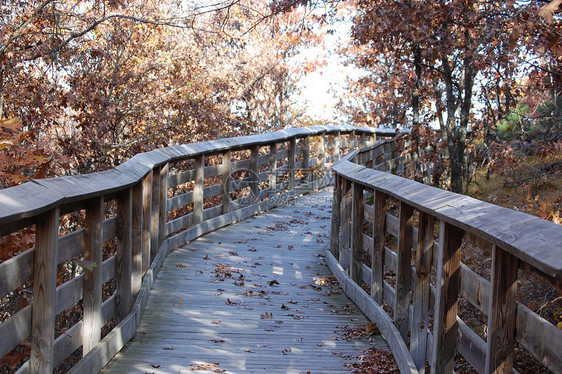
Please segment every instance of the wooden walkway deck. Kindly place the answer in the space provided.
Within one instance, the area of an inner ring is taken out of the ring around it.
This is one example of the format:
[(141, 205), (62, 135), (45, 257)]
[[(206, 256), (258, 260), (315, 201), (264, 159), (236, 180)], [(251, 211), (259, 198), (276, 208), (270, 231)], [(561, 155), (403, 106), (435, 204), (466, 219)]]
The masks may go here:
[(349, 340), (345, 338), (367, 328), (368, 320), (333, 281), (321, 255), (329, 243), (331, 190), (324, 190), (298, 199), (297, 203), (284, 206), (208, 234), (169, 254), (153, 288), (136, 335), (101, 373), (250, 373), (325, 373), (350, 372), (344, 365), (368, 347), (389, 348), (381, 335), (363, 336)]

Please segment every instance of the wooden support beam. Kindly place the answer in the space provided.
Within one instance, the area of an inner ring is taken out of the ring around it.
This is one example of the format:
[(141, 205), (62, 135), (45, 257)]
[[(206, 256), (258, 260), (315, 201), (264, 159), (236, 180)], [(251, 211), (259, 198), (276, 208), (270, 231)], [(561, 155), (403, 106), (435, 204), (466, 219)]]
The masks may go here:
[(307, 183), (313, 179), (312, 176), (312, 171), (310, 168), (310, 138), (311, 137), (307, 136), (303, 139), (303, 172), (305, 176), (304, 178), (304, 182)]
[(204, 181), (204, 176), (205, 156), (201, 155), (196, 158), (194, 185), (193, 198), (193, 224), (197, 224), (202, 222), (203, 220)]
[(104, 201), (103, 197), (96, 197), (86, 202), (86, 218), (84, 238), (84, 267), (83, 314), (82, 343), (83, 341), (83, 357), (101, 340), (101, 329), (103, 325), (102, 314), (102, 298), (103, 284), (102, 280), (103, 244), (103, 223)]
[(259, 193), (259, 145), (255, 145), (251, 147), (250, 164), (250, 191), (252, 199), (252, 203), (257, 202), (258, 197)]
[(159, 246), (159, 225), (160, 203), (160, 181), (159, 174), (160, 176), (161, 167), (158, 167), (153, 170), (152, 179), (151, 209), (151, 213), (150, 217), (151, 223), (150, 222), (151, 242), (150, 246), (151, 253), (151, 257), (150, 264), (158, 252)]
[(33, 283), (32, 329), (30, 367), (29, 372), (33, 374), (52, 374), (54, 367), (54, 340), (56, 296), (57, 268), (57, 250), (59, 223), (59, 208), (57, 207), (37, 217)]
[(167, 201), (167, 197), (168, 189), (167, 185), (169, 169), (169, 165), (167, 163), (161, 167), (159, 175), (159, 183), (160, 187), (159, 192), (159, 201), (160, 199), (159, 208), (159, 219), (158, 226), (159, 224), (158, 250), (163, 243), (166, 231)]
[(141, 181), (132, 187), (132, 263), (131, 276), (132, 298), (135, 299), (141, 287), (142, 279), (143, 240), (143, 182)]
[(144, 275), (150, 266), (151, 260), (151, 244), (152, 200), (152, 189), (153, 185), (152, 181), (153, 173), (151, 170), (143, 179), (143, 214), (142, 251), (142, 274)]
[(420, 210), (419, 219), (418, 236), (416, 252), (416, 265), (415, 263), (416, 274), (413, 299), (413, 324), (411, 327), (411, 334), (410, 349), (412, 357), (420, 374), (424, 374), (426, 357), (427, 337), (429, 319), (430, 287), (430, 281), (431, 269), (433, 258), (433, 239), (434, 217)]
[(409, 312), (411, 280), (412, 239), (413, 227), (413, 208), (400, 200), (399, 207), (399, 222), (398, 255), (398, 265), (396, 275), (394, 310), (394, 322), (404, 341), (407, 341), (408, 335)]
[(117, 219), (116, 223), (117, 229), (117, 245), (116, 262), (117, 269), (116, 273), (117, 281), (116, 314), (119, 321), (126, 317), (130, 311), (132, 306), (131, 281), (132, 259), (132, 228), (131, 224), (132, 218), (132, 190), (128, 189), (119, 193), (117, 199)]
[(442, 374), (453, 373), (454, 365), (454, 356), (456, 352), (457, 331), (458, 327), (457, 318), (458, 302), (461, 280), (461, 247), (463, 235), (463, 230), (441, 220), (440, 227), (439, 248), (436, 261), (437, 276), (436, 281), (436, 294), (433, 333), (433, 347), (431, 369), (432, 374)]
[(384, 264), (385, 227), (387, 207), (387, 195), (375, 189), (374, 196), (374, 218), (372, 234), (373, 236), (372, 260), (371, 265), (372, 273), (371, 292), (371, 296), (380, 306), (383, 301), (384, 282), (383, 284)]
[(292, 137), (290, 141), (288, 152), (288, 156), (289, 176), (289, 189), (293, 189), (295, 186), (295, 175), (296, 153), (296, 137)]
[(340, 230), (340, 226), (341, 204), (342, 198), (341, 177), (334, 173), (334, 188), (332, 206), (331, 224), (330, 243), (330, 250), (334, 258), (339, 258), (339, 250)]
[(364, 212), (363, 191), (363, 187), (360, 183), (352, 182), (352, 207), (351, 230), (351, 250), (350, 273), (351, 279), (361, 286), (362, 278), (362, 258), (363, 250), (362, 246), (363, 240), (363, 224)]
[(488, 335), (487, 340), (486, 373), (511, 373), (513, 368), (514, 358), (514, 348), (516, 325), (516, 299), (517, 293), (518, 259), (514, 256), (501, 248), (494, 245), (492, 252), (492, 271), (490, 283), (492, 287), (491, 299), (488, 316)]
[(325, 142), (326, 133), (324, 132), (318, 136), (319, 142), (318, 166), (321, 174), (322, 175), (324, 175), (326, 171), (325, 171), (326, 149), (326, 140)]
[(231, 190), (230, 187), (232, 176), (231, 178), (232, 170), (232, 154), (230, 150), (224, 153), (223, 152), (222, 169), (221, 175), (222, 179), (222, 213), (225, 214), (231, 212), (231, 198), (230, 194)]
[(350, 258), (346, 258), (346, 256), (350, 256), (350, 233), (352, 201), (351, 192), (351, 182), (345, 178), (341, 178), (342, 198), (342, 207), (340, 223), (339, 255), (339, 261), (349, 274), (349, 268)]
[(269, 171), (268, 175), (269, 185), (270, 195), (276, 189), (277, 183), (277, 143), (270, 144), (270, 151), (268, 159), (269, 167)]
[(334, 162), (340, 159), (341, 147), (341, 131), (340, 133), (339, 131), (335, 133), (334, 140), (333, 160), (332, 161)]

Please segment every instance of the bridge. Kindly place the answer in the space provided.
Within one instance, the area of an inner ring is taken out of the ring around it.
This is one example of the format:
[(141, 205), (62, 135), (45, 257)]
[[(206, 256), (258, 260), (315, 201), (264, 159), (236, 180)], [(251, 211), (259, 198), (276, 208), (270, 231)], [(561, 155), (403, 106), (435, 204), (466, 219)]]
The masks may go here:
[[(10, 314), (0, 324), (0, 357), (5, 359), (23, 346), (31, 346), (26, 363), (7, 372), (49, 373), (62, 364), (72, 373), (223, 371), (232, 372), (344, 372), (346, 360), (368, 347), (391, 351), (401, 373), (452, 373), (457, 352), (479, 373), (513, 372), (516, 344), (553, 372), (562, 372), (562, 331), (517, 301), (517, 285), (522, 271), (557, 291), (562, 291), (562, 227), (540, 219), (399, 177), (408, 166), (410, 156), (398, 154), (391, 131), (344, 126), (311, 126), (258, 135), (175, 146), (141, 154), (111, 170), (93, 174), (38, 180), (0, 191), (0, 237), (13, 239), (30, 234), (34, 241), (14, 257), (0, 263), (0, 294), (4, 299), (26, 292), (33, 302)], [(489, 251), (492, 261), (488, 274), (479, 274), (461, 261), (463, 249), (469, 244)], [(458, 316), (461, 298), (487, 319), (485, 333), (475, 331)], [(73, 326), (61, 326), (56, 317), (71, 310), (78, 318)], [(60, 276), (63, 267), (74, 269), (69, 280)], [(422, 165), (425, 174), (431, 172), (431, 165)]]

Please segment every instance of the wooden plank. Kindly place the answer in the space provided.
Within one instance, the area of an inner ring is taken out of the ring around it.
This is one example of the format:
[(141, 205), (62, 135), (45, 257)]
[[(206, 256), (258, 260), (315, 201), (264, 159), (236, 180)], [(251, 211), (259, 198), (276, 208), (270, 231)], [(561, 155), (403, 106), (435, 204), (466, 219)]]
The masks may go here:
[(294, 137), (290, 139), (288, 154), (289, 179), (289, 189), (293, 189), (295, 186), (295, 171), (296, 165), (295, 167), (296, 157), (296, 137)]
[(160, 205), (159, 207), (161, 201), (160, 196), (160, 174), (161, 168), (157, 168), (153, 170), (151, 194), (151, 198), (150, 231), (151, 242), (150, 247), (151, 253), (151, 263), (159, 249), (159, 223)]
[(410, 349), (413, 359), (420, 374), (424, 374), (425, 370), (427, 338), (429, 320), (430, 296), (430, 280), (434, 240), (433, 239), (434, 217), (424, 212), (420, 212), (419, 217), (418, 238), (417, 242), (415, 267), (416, 271), (415, 283), (413, 299), (413, 323), (411, 327), (411, 334)]
[(432, 214), (437, 218), (459, 227), (503, 248), (542, 272), (550, 278), (550, 282), (557, 288), (562, 289), (562, 257), (558, 255), (559, 244), (562, 240), (562, 228), (554, 223), (522, 213), (490, 204), (465, 196), (441, 190), (399, 177), (369, 169), (369, 174), (360, 174), (364, 171), (348, 161), (343, 161), (332, 166), (335, 171), (346, 176), (351, 179), (377, 188), (411, 205), (416, 209)]
[(270, 191), (276, 190), (277, 182), (277, 143), (274, 143), (269, 146), (269, 154), (268, 158), (269, 168), (268, 175), (269, 187)]
[(375, 189), (374, 208), (374, 221), (372, 233), (373, 237), (373, 245), (371, 257), (372, 258), (371, 265), (372, 272), (371, 285), (371, 296), (378, 304), (382, 304), (384, 287), (383, 286), (384, 262), (385, 226), (387, 215), (387, 195)]
[(32, 310), (32, 330), (30, 368), (30, 374), (52, 374), (54, 367), (53, 359), (54, 347), (55, 309), (57, 273), (56, 255), (57, 251), (59, 223), (59, 207), (41, 215), (37, 221), (36, 228), (36, 240), (34, 266), (33, 289), (33, 298), (35, 306)]
[(319, 151), (318, 158), (318, 165), (319, 169), (322, 174), (325, 173), (326, 155), (326, 133), (324, 132), (318, 136), (319, 145), (318, 146)]
[(390, 346), (397, 365), (401, 373), (406, 374), (406, 373), (417, 374), (418, 372), (405, 343), (400, 334), (389, 317), (379, 304), (374, 301), (367, 293), (350, 279), (341, 265), (336, 259), (332, 257), (331, 253), (326, 251), (326, 258), (330, 269), (344, 289), (346, 293), (377, 326), (386, 339)]
[(351, 229), (351, 250), (350, 273), (351, 279), (360, 285), (361, 284), (362, 256), (363, 255), (362, 244), (364, 208), (363, 199), (363, 186), (357, 183), (352, 183), (352, 206)]
[(431, 365), (431, 373), (453, 373), (454, 365), (454, 356), (456, 351), (457, 331), (457, 315), (461, 276), (460, 265), (463, 231), (441, 220), (440, 225), (439, 249), (436, 261), (437, 276), (436, 281), (436, 295), (433, 331), (433, 353)]
[(250, 163), (250, 192), (252, 197), (257, 198), (259, 190), (259, 166), (258, 162), (259, 154), (259, 146), (254, 146), (251, 148)]
[(349, 272), (350, 253), (349, 252), (350, 247), (351, 213), (351, 183), (343, 177), (341, 181), (342, 195), (342, 207), (340, 224), (339, 255), (339, 263)]
[(193, 223), (195, 224), (199, 223), (203, 221), (203, 205), (204, 199), (203, 195), (204, 189), (204, 174), (205, 156), (201, 155), (196, 158), (195, 175), (194, 181), (193, 200)]
[(102, 323), (101, 319), (102, 291), (103, 286), (102, 279), (103, 244), (102, 239), (103, 235), (102, 228), (104, 206), (104, 202), (103, 198), (99, 197), (88, 201), (86, 207), (86, 220), (84, 240), (84, 278), (83, 317), (84, 325), (82, 338), (84, 355), (88, 352), (98, 343), (101, 338), (101, 333)]
[(132, 304), (132, 287), (131, 282), (132, 260), (132, 229), (131, 225), (132, 213), (132, 190), (129, 189), (120, 193), (118, 198), (117, 219), (117, 252), (116, 256), (117, 264), (117, 296), (116, 303), (118, 320), (122, 320), (130, 311)]
[(312, 179), (312, 171), (310, 168), (310, 137), (306, 136), (303, 140), (302, 144), (303, 160), (302, 168), (303, 170), (305, 182), (311, 181)]
[(167, 200), (168, 188), (167, 184), (168, 176), (169, 164), (167, 163), (161, 167), (159, 177), (160, 181), (159, 182), (160, 186), (159, 193), (159, 197), (160, 201), (159, 206), (159, 212), (158, 233), (159, 231), (158, 240), (158, 249), (163, 242), (165, 235), (166, 217), (167, 209), (166, 211), (167, 204)]
[(152, 208), (152, 188), (153, 184), (152, 181), (153, 175), (152, 171), (144, 177), (142, 191), (143, 189), (143, 204), (142, 213), (143, 217), (142, 236), (142, 274), (144, 275), (150, 266), (151, 256), (151, 226), (152, 218), (151, 220)]
[(399, 206), (399, 218), (400, 224), (398, 246), (398, 260), (396, 276), (394, 312), (393, 320), (404, 341), (407, 341), (408, 335), (409, 310), (410, 302), (410, 291), (412, 279), (411, 275), (412, 251), (413, 211), (412, 207), (400, 201)]
[(518, 343), (526, 349), (540, 362), (554, 373), (558, 373), (562, 372), (562, 356), (560, 353), (560, 349), (562, 342), (562, 331), (552, 324), (539, 316), (521, 303), (517, 303), (517, 324), (516, 339)]
[(341, 158), (340, 152), (341, 154), (341, 134), (339, 131), (335, 133), (334, 138), (333, 161), (332, 159), (333, 163)]
[(513, 370), (516, 314), (517, 281), (518, 275), (518, 259), (495, 245), (492, 250), (492, 271), (490, 283), (492, 287), (490, 310), (488, 314), (488, 333), (486, 363), (486, 373), (501, 373), (510, 372)]
[(173, 188), (186, 183), (193, 181), (194, 176), (195, 172), (193, 169), (185, 171), (179, 172), (175, 174), (170, 174), (168, 177), (168, 186), (169, 188)]
[[(143, 185), (142, 181), (132, 187), (132, 223), (131, 221), (132, 229), (132, 257), (131, 280), (131, 286), (132, 298), (134, 299), (139, 291), (141, 286), (143, 272), (142, 267), (143, 245)], [(165, 226), (162, 231), (165, 232)]]
[(340, 238), (340, 224), (341, 210), (342, 194), (343, 194), (341, 185), (342, 181), (340, 175), (334, 174), (334, 184), (332, 206), (330, 240), (330, 250), (332, 254), (335, 258), (339, 258)]
[(221, 192), (222, 200), (222, 213), (225, 214), (231, 211), (231, 204), (230, 188), (231, 182), (232, 164), (231, 151), (226, 151), (228, 152), (223, 153), (222, 164), (222, 173), (221, 177), (222, 183), (222, 194)]
[[(364, 328), (368, 321), (342, 292), (341, 287), (324, 285), (321, 280), (331, 276), (328, 270), (318, 259), (327, 243), (316, 242), (317, 235), (325, 232), (329, 197), (327, 191), (321, 191), (319, 199), (300, 198), (297, 204), (284, 207), (252, 219), (247, 219), (193, 241), (188, 246), (169, 253), (156, 280), (138, 329), (144, 333), (135, 337), (101, 373), (122, 373), (130, 370), (165, 372), (189, 371), (190, 364), (196, 361), (219, 362), (221, 367), (233, 372), (270, 372), (296, 372), (310, 370), (314, 372), (339, 372), (345, 360), (335, 351), (354, 356), (370, 346), (389, 349), (379, 336), (363, 337), (350, 343), (342, 339), (335, 339), (337, 326), (348, 326), (353, 329)], [(237, 268), (246, 280), (246, 284), (242, 286), (229, 279), (217, 284), (215, 273), (217, 262)], [(291, 224), (288, 231), (270, 231), (265, 235), (258, 235), (277, 220)], [(71, 372), (83, 372), (101, 363), (92, 357), (90, 365), (85, 363)], [(254, 253), (248, 250), (254, 236), (259, 236), (259, 253)], [(276, 246), (289, 238), (294, 248)], [(107, 344), (103, 356), (112, 357), (111, 345)], [(263, 297), (256, 296), (260, 290), (269, 293)], [(333, 289), (331, 296), (311, 286), (327, 291)], [(277, 280), (279, 284), (268, 285), (269, 280)], [(146, 366), (147, 360), (160, 368)], [(261, 318), (266, 312), (274, 318)], [(321, 197), (326, 202), (318, 206)], [(294, 219), (304, 223), (289, 223)], [(174, 293), (167, 292), (173, 285)], [(242, 362), (244, 366), (235, 366)]]
[(31, 335), (31, 319), (32, 309), (30, 305), (28, 305), (8, 318), (0, 324), (0, 336), (3, 336), (0, 340), (0, 357), (3, 357), (11, 351), (15, 347), (26, 339)]
[(193, 191), (189, 191), (182, 194), (172, 197), (171, 198), (167, 200), (167, 210), (168, 212), (188, 205), (192, 203), (193, 201)]

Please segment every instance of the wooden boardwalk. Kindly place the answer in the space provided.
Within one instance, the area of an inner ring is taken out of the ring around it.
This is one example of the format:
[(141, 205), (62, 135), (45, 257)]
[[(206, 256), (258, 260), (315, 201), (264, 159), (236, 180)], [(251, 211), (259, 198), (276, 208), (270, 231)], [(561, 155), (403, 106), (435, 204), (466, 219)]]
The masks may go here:
[(322, 254), (329, 244), (331, 190), (325, 190), (299, 198), (296, 202), (210, 233), (169, 254), (154, 285), (136, 335), (102, 372), (107, 373), (249, 373), (327, 373), (350, 372), (343, 364), (353, 361), (365, 348), (374, 347), (388, 350), (387, 344), (380, 335), (367, 336), (360, 332), (368, 330), (368, 320), (333, 281)]

